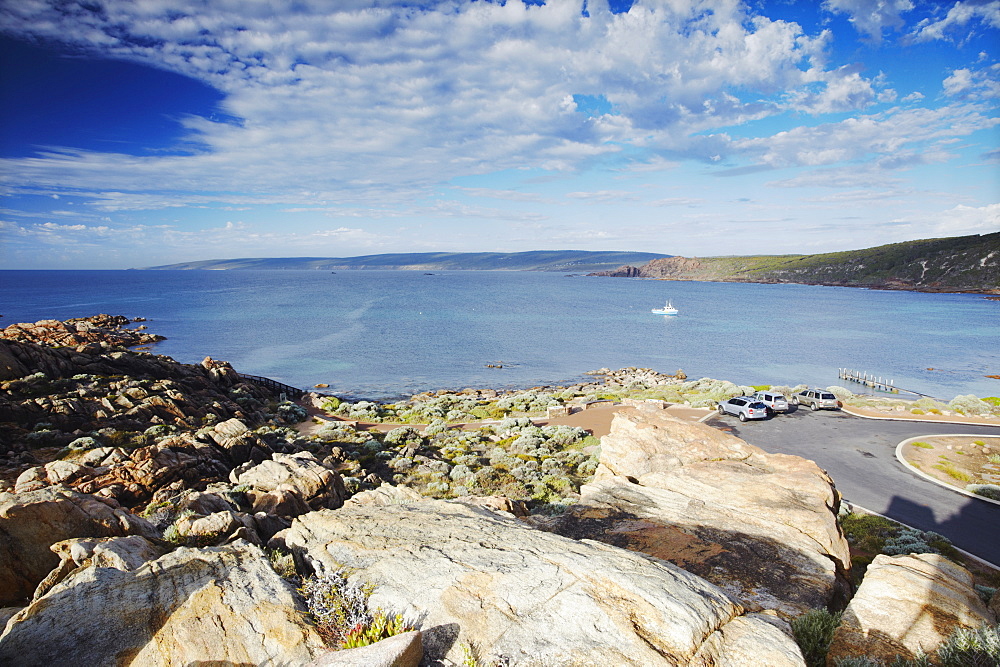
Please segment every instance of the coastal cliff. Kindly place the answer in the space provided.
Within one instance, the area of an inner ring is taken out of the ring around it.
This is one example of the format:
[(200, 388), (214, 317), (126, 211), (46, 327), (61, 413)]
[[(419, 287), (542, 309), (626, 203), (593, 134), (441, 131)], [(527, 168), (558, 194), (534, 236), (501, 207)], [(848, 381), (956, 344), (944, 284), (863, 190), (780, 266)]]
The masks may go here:
[(1000, 231), (992, 234), (915, 241), (881, 246), (860, 250), (808, 255), (709, 257), (698, 258), (672, 257), (653, 260), (640, 266), (626, 265), (610, 271), (595, 272), (588, 275), (721, 282), (790, 283), (936, 292), (967, 292), (1000, 293)]
[[(811, 461), (764, 451), (711, 427), (670, 417), (663, 401), (640, 401), (616, 414), (610, 433), (599, 442), (580, 428), (537, 424), (525, 415), (540, 409), (558, 415), (575, 390), (488, 393), (500, 419), (461, 430), (434, 416), (476, 407), (472, 394), (443, 392), (412, 397), (407, 413), (430, 424), (368, 430), (355, 420), (380, 415), (380, 405), (311, 395), (305, 405), (283, 403), (220, 360), (190, 366), (125, 345), (145, 342), (125, 319), (99, 319), (17, 325), (0, 334), (4, 376), (0, 388), (0, 663), (14, 665), (113, 664), (455, 665), (738, 665), (805, 666), (795, 629), (801, 617), (844, 608), (853, 593), (851, 552), (838, 520), (840, 496), (832, 479)], [(874, 582), (838, 641), (838, 657), (870, 652), (909, 656), (941, 644), (952, 630), (996, 623), (963, 567), (941, 559), (901, 556), (876, 562)], [(865, 612), (891, 596), (912, 600), (938, 621), (915, 636), (895, 637), (896, 626)], [(646, 382), (666, 386), (708, 383), (717, 390), (742, 391), (730, 383), (659, 375), (647, 369), (600, 370), (605, 382)], [(937, 583), (934, 591), (896, 589), (892, 568), (919, 569)], [(317, 422), (304, 422), (307, 406), (317, 414)], [(598, 380), (580, 391), (601, 391)]]

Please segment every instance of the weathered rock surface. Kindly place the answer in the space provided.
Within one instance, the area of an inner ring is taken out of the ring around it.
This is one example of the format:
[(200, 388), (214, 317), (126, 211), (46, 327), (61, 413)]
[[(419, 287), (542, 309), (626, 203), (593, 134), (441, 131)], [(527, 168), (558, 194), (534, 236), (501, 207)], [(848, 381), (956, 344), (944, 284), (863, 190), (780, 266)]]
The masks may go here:
[(309, 663), (308, 667), (417, 667), (423, 657), (422, 632), (412, 631), (390, 637), (371, 645), (358, 648), (326, 652)]
[(253, 517), (247, 514), (227, 510), (210, 514), (206, 516), (195, 515), (185, 516), (177, 520), (174, 524), (179, 536), (185, 538), (194, 538), (198, 544), (220, 544), (241, 539), (254, 544), (261, 544)]
[[(122, 431), (142, 431), (157, 423), (195, 428), (208, 419), (224, 421), (235, 418), (258, 424), (266, 418), (262, 411), (271, 392), (243, 380), (229, 364), (207, 358), (199, 365), (180, 364), (170, 358), (120, 347), (146, 341), (151, 335), (126, 329), (121, 332), (72, 320), (62, 323), (51, 319), (31, 325), (19, 324), (0, 331), (0, 445), (0, 458), (16, 445), (21, 451), (40, 446), (64, 446), (75, 438), (70, 433), (110, 428)], [(43, 422), (48, 428), (35, 430)]]
[(748, 638), (743, 629), (757, 626), (777, 665), (803, 665), (795, 643), (778, 629), (743, 615), (741, 607), (713, 585), (668, 563), (592, 541), (576, 541), (530, 528), (513, 518), (454, 502), (427, 501), (377, 507), (350, 505), (335, 511), (317, 511), (299, 517), (270, 543), (291, 548), (299, 560), (322, 574), (347, 566), (356, 578), (376, 586), (369, 603), (419, 624), (424, 636), (425, 659), (462, 660), (461, 642), (476, 646), (483, 661), (502, 658), (520, 666), (720, 664), (732, 645), (747, 651)]
[(712, 582), (734, 595), (750, 610), (774, 609), (788, 618), (814, 608), (845, 603), (849, 589), (846, 574), (850, 566), (848, 546), (835, 519), (841, 499), (830, 478), (811, 461), (792, 456), (771, 454), (703, 424), (691, 423), (653, 412), (632, 409), (617, 413), (609, 435), (602, 439), (601, 463), (592, 483), (581, 488), (581, 501), (550, 529), (575, 538), (589, 537), (665, 559)]
[(0, 605), (14, 603), (30, 598), (38, 585), (60, 562), (60, 558), (49, 549), (54, 543), (74, 537), (105, 537), (135, 534), (147, 537), (158, 537), (158, 533), (148, 522), (122, 509), (114, 509), (92, 496), (78, 493), (62, 487), (48, 487), (43, 489), (23, 494), (0, 493)]
[(20, 342), (30, 342), (48, 346), (76, 346), (94, 343), (102, 343), (119, 347), (129, 347), (157, 342), (165, 339), (163, 336), (147, 333), (141, 329), (125, 329), (132, 321), (126, 317), (101, 314), (92, 317), (74, 318), (66, 321), (52, 320), (44, 320), (34, 323), (16, 323), (0, 330), (0, 338)]
[(974, 590), (972, 578), (968, 571), (937, 554), (913, 554), (902, 556), (877, 556), (869, 567), (857, 592), (844, 612), (840, 626), (835, 631), (828, 655), (828, 664), (833, 665), (839, 659), (849, 656), (863, 655), (890, 663), (897, 656), (913, 659), (918, 652), (931, 653), (955, 630), (961, 627), (972, 628), (997, 622)]
[(149, 500), (157, 490), (179, 480), (184, 488), (204, 488), (209, 482), (226, 478), (233, 464), (216, 446), (194, 441), (188, 436), (174, 436), (162, 440), (155, 445), (139, 448), (131, 452), (130, 459), (91, 479), (79, 482), (75, 485), (81, 492), (96, 494), (112, 498), (124, 505), (132, 506)]
[(133, 535), (125, 537), (103, 538), (74, 538), (58, 542), (49, 548), (60, 558), (60, 562), (37, 587), (32, 599), (37, 600), (57, 584), (73, 573), (78, 567), (89, 565), (96, 567), (110, 567), (124, 571), (133, 570), (146, 562), (160, 557), (171, 549), (166, 545), (158, 544), (142, 536)]
[[(335, 509), (342, 506), (347, 495), (342, 477), (319, 463), (310, 452), (299, 452), (292, 455), (275, 453), (272, 458), (238, 474), (236, 482), (242, 485), (247, 485), (265, 494), (277, 492), (287, 492), (298, 496), (311, 509)], [(295, 508), (295, 503), (289, 501), (281, 506), (290, 509)], [(265, 506), (258, 507), (255, 502), (255, 511), (260, 511)], [(267, 507), (273, 507), (269, 497)]]
[(345, 506), (370, 506), (368, 507), (404, 504), (426, 500), (424, 496), (406, 486), (396, 486), (388, 484), (383, 484), (377, 488), (357, 493), (345, 501)]
[(274, 573), (260, 549), (242, 542), (224, 547), (204, 549), (179, 549), (129, 572), (107, 567), (88, 567), (78, 570), (12, 618), (0, 639), (0, 664), (35, 666), (65, 664), (68, 655), (74, 664), (95, 666), (128, 664), (145, 666), (207, 664), (306, 664), (323, 649), (321, 640), (307, 621), (292, 586)]

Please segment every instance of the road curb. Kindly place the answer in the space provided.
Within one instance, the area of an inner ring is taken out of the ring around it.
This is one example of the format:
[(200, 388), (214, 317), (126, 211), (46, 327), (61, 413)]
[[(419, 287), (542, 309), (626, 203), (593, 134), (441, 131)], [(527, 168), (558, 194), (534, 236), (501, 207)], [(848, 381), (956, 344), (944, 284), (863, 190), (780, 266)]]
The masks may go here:
[(967, 426), (983, 426), (987, 427), (1000, 428), (1000, 424), (996, 424), (980, 422), (971, 422), (914, 418), (872, 416), (851, 411), (848, 407), (844, 406), (841, 411), (856, 417), (865, 419), (891, 421), (908, 422), (917, 422), (941, 424), (951, 424)]
[(902, 454), (903, 447), (912, 442), (927, 438), (936, 437), (1000, 437), (1000, 436), (983, 436), (979, 434), (935, 434), (912, 437), (900, 442), (895, 449), (895, 456), (900, 463), (912, 473), (932, 482), (937, 485), (954, 491), (963, 495), (1000, 506), (1000, 501), (984, 497), (954, 486), (945, 483), (922, 471), (906, 461)]

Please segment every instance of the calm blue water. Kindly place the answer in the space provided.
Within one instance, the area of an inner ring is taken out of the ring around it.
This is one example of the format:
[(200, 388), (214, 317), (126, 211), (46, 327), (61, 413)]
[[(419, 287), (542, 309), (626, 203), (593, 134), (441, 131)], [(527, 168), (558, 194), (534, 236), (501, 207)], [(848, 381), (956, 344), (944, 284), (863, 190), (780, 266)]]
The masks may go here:
[[(761, 285), (569, 277), (558, 273), (357, 271), (332, 273), (319, 271), (0, 271), (0, 324), (107, 313), (147, 317), (150, 330), (168, 337), (153, 350), (190, 364), (209, 356), (229, 361), (241, 372), (268, 376), (302, 388), (325, 382), (335, 394), (385, 398), (431, 389), (474, 387), (522, 387), (578, 381), (587, 370), (639, 366), (671, 373), (681, 368), (691, 377), (715, 377), (743, 384), (838, 384), (837, 368), (851, 367), (894, 378), (897, 386), (948, 399), (958, 394), (1000, 395), (1000, 382), (983, 376), (1000, 373), (1000, 304), (975, 295), (888, 292), (792, 285)], [(649, 312), (669, 298), (682, 313), (675, 317), (656, 316)], [(484, 368), (489, 363), (504, 363), (504, 369)]]

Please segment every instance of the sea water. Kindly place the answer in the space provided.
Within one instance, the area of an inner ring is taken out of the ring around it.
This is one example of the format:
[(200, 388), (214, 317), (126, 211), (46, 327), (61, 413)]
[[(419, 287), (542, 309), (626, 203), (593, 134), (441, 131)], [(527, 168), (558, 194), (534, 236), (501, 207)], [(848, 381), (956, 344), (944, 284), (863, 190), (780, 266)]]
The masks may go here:
[[(168, 338), (151, 349), (185, 363), (198, 363), (206, 356), (229, 361), (241, 372), (266, 376), (302, 388), (328, 383), (330, 392), (349, 397), (392, 398), (425, 390), (473, 387), (514, 388), (581, 381), (588, 370), (637, 366), (672, 373), (682, 368), (690, 378), (713, 377), (750, 385), (767, 384), (852, 385), (838, 379), (838, 368), (847, 367), (895, 380), (896, 386), (945, 399), (961, 394), (1000, 395), (1000, 381), (984, 376), (1000, 374), (1000, 303), (969, 294), (934, 294), (796, 285), (769, 285), (583, 277), (544, 272), (276, 271), (0, 271), (0, 325), (105, 313), (147, 318), (149, 330)], [(652, 315), (668, 298), (680, 310), (677, 316)]]

